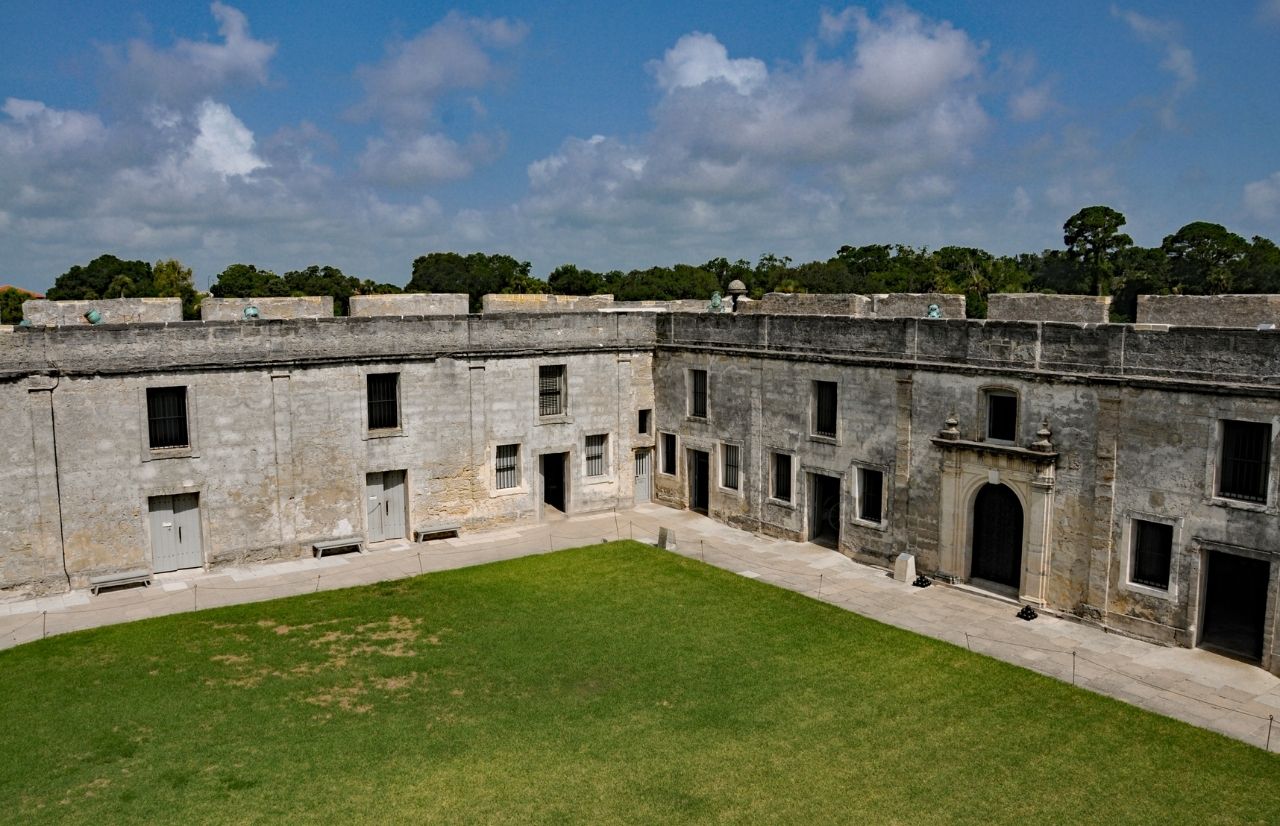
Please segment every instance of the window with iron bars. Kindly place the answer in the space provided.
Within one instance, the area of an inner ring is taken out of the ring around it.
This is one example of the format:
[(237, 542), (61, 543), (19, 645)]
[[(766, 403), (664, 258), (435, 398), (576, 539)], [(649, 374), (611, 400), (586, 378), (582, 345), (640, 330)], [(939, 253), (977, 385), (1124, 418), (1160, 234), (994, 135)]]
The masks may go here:
[(837, 435), (837, 404), (838, 394), (836, 382), (826, 381), (814, 381), (813, 386), (814, 409), (813, 414), (813, 431), (814, 435), (833, 438)]
[(1222, 436), (1217, 495), (1224, 497), (1253, 502), (1266, 502), (1267, 494), (1271, 425), (1267, 423), (1227, 420), (1222, 421)]
[(690, 389), (689, 404), (689, 416), (699, 418), (707, 418), (707, 410), (708, 379), (706, 370), (695, 369), (689, 371), (690, 375), (689, 385)]
[(147, 388), (148, 427), (149, 445), (152, 450), (169, 448), (186, 447), (190, 446), (187, 415), (187, 388), (183, 386), (175, 387)]
[(586, 437), (585, 446), (586, 476), (602, 476), (606, 474), (607, 467), (606, 452), (608, 435), (591, 435)]
[(367, 375), (368, 426), (370, 430), (390, 429), (399, 427), (398, 390), (398, 373), (371, 373)]
[(495, 459), (495, 488), (501, 490), (519, 487), (520, 483), (519, 460), (519, 444), (497, 445)]
[(740, 447), (736, 445), (722, 444), (722, 451), (723, 464), (722, 469), (722, 487), (733, 490), (739, 490), (740, 484)]
[(565, 411), (565, 365), (545, 365), (539, 367), (539, 416), (547, 416), (562, 415)]

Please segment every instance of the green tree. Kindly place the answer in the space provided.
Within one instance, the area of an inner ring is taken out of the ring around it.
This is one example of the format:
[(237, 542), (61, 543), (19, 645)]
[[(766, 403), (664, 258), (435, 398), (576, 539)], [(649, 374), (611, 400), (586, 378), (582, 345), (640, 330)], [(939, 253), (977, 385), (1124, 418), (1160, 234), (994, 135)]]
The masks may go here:
[(1127, 221), (1123, 214), (1107, 206), (1092, 206), (1081, 209), (1063, 224), (1064, 242), (1071, 258), (1084, 266), (1090, 278), (1090, 293), (1098, 295), (1109, 295), (1112, 288), (1112, 281), (1115, 270), (1114, 257), (1121, 250), (1133, 244), (1131, 237), (1118, 231)]
[(148, 296), (153, 294), (151, 265), (144, 261), (125, 261), (108, 254), (98, 257), (85, 266), (74, 265), (65, 273), (57, 277), (54, 286), (46, 293), (49, 300), (95, 299), (125, 297)]
[(153, 275), (153, 295), (160, 297), (178, 297), (182, 299), (183, 315), (185, 319), (197, 319), (201, 295), (195, 290), (193, 273), (191, 269), (183, 266), (179, 260), (173, 258), (157, 262), (152, 269)]
[(475, 253), (465, 256), (451, 252), (437, 252), (418, 257), (414, 262), (411, 279), (405, 289), (409, 292), (448, 293), (468, 293), (472, 312), (480, 312), (482, 295), (502, 292), (507, 286), (516, 283), (517, 277), (530, 277), (530, 262), (521, 262), (507, 255), (490, 255)]
[(559, 295), (592, 295), (602, 293), (606, 287), (605, 279), (601, 274), (585, 269), (581, 269), (571, 264), (564, 264), (552, 271), (547, 280), (547, 284), (551, 293)]
[(1255, 236), (1243, 257), (1236, 266), (1236, 282), (1235, 287), (1238, 291), (1256, 293), (1280, 293), (1280, 247), (1270, 240), (1261, 236)]
[(353, 295), (394, 293), (399, 291), (398, 287), (388, 284), (379, 284), (367, 279), (363, 280), (344, 274), (338, 267), (313, 265), (303, 270), (287, 272), (282, 279), (290, 295), (299, 296), (331, 296), (334, 301), (334, 313), (339, 316), (350, 315), (350, 299)]
[(655, 267), (644, 270), (633, 270), (625, 274), (612, 272), (608, 281), (608, 289), (619, 301), (654, 300), (709, 299), (712, 293), (721, 288), (715, 275), (703, 269), (683, 264), (678, 264), (671, 267)]
[(18, 324), (23, 318), (22, 303), (35, 297), (29, 292), (13, 287), (6, 287), (0, 290), (0, 324)]
[(545, 294), (551, 291), (547, 282), (527, 274), (516, 274), (511, 279), (500, 291), (504, 294)]
[(1174, 291), (1186, 294), (1215, 294), (1233, 291), (1235, 266), (1244, 260), (1250, 245), (1240, 236), (1230, 232), (1220, 224), (1198, 221), (1186, 225), (1173, 234), (1165, 237), (1161, 247), (1168, 261), (1170, 285)]
[(272, 296), (286, 296), (290, 294), (288, 287), (280, 276), (269, 270), (260, 270), (249, 264), (237, 263), (229, 266), (220, 274), (210, 288), (210, 293), (216, 297), (235, 297), (242, 298)]

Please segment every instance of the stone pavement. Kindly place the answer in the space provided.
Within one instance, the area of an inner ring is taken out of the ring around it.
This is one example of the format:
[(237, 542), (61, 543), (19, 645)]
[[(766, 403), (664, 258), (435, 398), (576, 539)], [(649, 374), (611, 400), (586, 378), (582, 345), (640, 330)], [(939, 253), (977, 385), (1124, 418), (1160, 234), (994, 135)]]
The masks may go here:
[(1168, 648), (1138, 641), (1045, 613), (1031, 623), (1015, 618), (1016, 603), (962, 587), (917, 588), (895, 581), (884, 569), (863, 565), (816, 545), (755, 536), (690, 512), (646, 504), (629, 510), (576, 516), (554, 522), (532, 523), (421, 544), (394, 542), (374, 544), (368, 553), (158, 575), (152, 587), (124, 589), (92, 596), (86, 591), (0, 604), (0, 649), (51, 635), (154, 616), (357, 585), (547, 552), (617, 538), (655, 542), (659, 526), (674, 530), (680, 554), (807, 595), (885, 623), (950, 642), (1255, 745), (1280, 752), (1280, 725), (1272, 732), (1272, 716), (1280, 716), (1280, 679), (1258, 668), (1196, 649)]

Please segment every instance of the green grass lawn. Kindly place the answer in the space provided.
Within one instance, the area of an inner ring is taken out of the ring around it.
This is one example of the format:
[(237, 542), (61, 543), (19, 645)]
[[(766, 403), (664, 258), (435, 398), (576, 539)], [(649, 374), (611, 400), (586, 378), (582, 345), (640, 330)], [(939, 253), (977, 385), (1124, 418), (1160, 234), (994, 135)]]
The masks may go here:
[(174, 616), (53, 638), (0, 653), (0, 820), (13, 823), (256, 822), (320, 823), (469, 822), (1010, 823), (1280, 823), (1280, 760), (1254, 748), (937, 641), (892, 628), (785, 591), (635, 543), (620, 542), (359, 588)]

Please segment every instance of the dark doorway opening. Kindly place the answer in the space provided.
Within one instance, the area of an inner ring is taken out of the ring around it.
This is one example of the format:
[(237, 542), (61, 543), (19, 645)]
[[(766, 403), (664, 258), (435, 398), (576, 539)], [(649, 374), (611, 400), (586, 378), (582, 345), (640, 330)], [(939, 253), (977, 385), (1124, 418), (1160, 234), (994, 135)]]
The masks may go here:
[(838, 548), (840, 535), (840, 478), (810, 473), (811, 508), (810, 519), (810, 541), (831, 548)]
[(688, 450), (689, 486), (689, 509), (706, 516), (709, 510), (709, 455), (706, 451)]
[(1011, 489), (1001, 484), (987, 484), (979, 492), (974, 502), (971, 577), (1016, 589), (1020, 587), (1020, 581), (1023, 533), (1023, 513), (1021, 503)]
[(544, 505), (566, 513), (566, 480), (565, 476), (568, 457), (568, 453), (553, 453), (541, 455), (541, 473)]
[(1268, 561), (1215, 551), (1210, 551), (1207, 560), (1204, 617), (1200, 645), (1207, 649), (1253, 662), (1261, 661), (1270, 566)]

